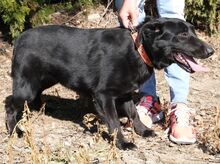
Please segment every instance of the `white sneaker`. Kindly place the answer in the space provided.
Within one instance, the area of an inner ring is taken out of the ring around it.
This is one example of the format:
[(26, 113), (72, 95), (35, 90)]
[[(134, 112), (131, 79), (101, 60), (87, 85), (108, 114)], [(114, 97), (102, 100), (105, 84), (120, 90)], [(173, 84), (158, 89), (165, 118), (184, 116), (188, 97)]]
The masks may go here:
[(191, 124), (190, 122), (192, 113), (195, 113), (195, 111), (187, 107), (186, 104), (180, 103), (177, 104), (171, 108), (171, 112), (169, 114), (170, 117), (169, 122), (169, 130), (170, 128), (169, 139), (173, 142), (179, 144), (194, 144), (196, 141), (196, 133), (195, 129)]
[(161, 112), (161, 108), (160, 103), (158, 98), (158, 101), (154, 101), (152, 96), (145, 96), (143, 97), (142, 97), (139, 103), (136, 107), (141, 121), (146, 127), (151, 128), (152, 128), (152, 124), (161, 120), (164, 116), (162, 110)]

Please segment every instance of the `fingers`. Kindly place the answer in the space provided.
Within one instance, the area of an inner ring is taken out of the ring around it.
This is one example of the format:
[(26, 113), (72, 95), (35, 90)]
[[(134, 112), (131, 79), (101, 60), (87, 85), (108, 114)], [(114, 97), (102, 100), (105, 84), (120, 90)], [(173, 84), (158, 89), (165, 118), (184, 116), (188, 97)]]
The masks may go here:
[(127, 13), (123, 13), (119, 15), (121, 16), (120, 17), (122, 21), (124, 27), (126, 28), (130, 27), (129, 26), (130, 21), (134, 27), (138, 25), (137, 16), (137, 14), (135, 13), (130, 13), (132, 14)]
[(126, 13), (121, 12), (123, 13), (119, 15), (121, 19), (122, 23), (125, 28), (128, 28), (130, 19), (129, 16), (129, 15), (130, 14)]
[(137, 2), (136, 0), (124, 0), (123, 6), (122, 7), (119, 13), (119, 17), (120, 17), (125, 28), (128, 28), (129, 26), (129, 22), (131, 22), (133, 26), (137, 26), (138, 24), (138, 17)]
[(131, 13), (130, 18), (131, 16), (130, 20), (131, 18), (131, 22), (134, 27), (136, 27), (138, 24), (138, 18), (137, 20), (138, 16), (138, 13), (136, 11), (135, 13)]

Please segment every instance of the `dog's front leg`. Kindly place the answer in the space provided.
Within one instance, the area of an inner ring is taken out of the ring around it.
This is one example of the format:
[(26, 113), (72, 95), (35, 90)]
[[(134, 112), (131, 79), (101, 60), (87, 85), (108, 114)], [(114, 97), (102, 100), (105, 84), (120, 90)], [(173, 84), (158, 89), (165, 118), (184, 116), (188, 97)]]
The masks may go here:
[(115, 130), (117, 130), (116, 142), (116, 146), (120, 149), (126, 150), (127, 149), (132, 149), (136, 148), (136, 145), (133, 143), (129, 142), (125, 140), (123, 134), (122, 134), (119, 120), (115, 105), (115, 101), (111, 96), (107, 96), (103, 94), (99, 94), (95, 96), (95, 98), (96, 104), (95, 102), (96, 109), (99, 114), (104, 120), (108, 127), (108, 130), (111, 135), (114, 131)]
[(149, 136), (153, 136), (155, 135), (154, 131), (148, 128), (140, 121), (139, 116), (137, 112), (136, 106), (135, 105), (132, 99), (131, 100), (118, 103), (117, 105), (117, 109), (120, 110), (122, 110), (125, 115), (130, 119), (128, 120), (132, 120), (135, 132), (140, 135), (145, 137)]

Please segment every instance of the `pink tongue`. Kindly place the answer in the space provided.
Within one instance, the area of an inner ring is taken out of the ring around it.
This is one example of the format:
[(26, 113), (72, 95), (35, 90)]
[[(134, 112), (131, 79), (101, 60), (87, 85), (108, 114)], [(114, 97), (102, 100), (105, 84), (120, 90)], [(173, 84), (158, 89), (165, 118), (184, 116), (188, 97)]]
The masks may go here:
[(193, 71), (198, 72), (208, 72), (209, 70), (209, 68), (205, 67), (202, 66), (195, 63), (190, 60), (187, 60), (188, 63)]

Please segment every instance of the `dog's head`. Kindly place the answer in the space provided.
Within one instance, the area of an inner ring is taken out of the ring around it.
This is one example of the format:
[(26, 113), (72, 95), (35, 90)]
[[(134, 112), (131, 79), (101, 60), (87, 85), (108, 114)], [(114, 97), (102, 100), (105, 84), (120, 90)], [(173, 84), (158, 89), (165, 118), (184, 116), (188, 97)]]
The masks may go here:
[(141, 41), (153, 64), (156, 69), (161, 69), (168, 66), (173, 63), (177, 63), (177, 64), (188, 72), (192, 73), (196, 71), (203, 71), (207, 70), (203, 67), (198, 65), (193, 58), (206, 59), (214, 53), (214, 49), (207, 44), (203, 41), (198, 38), (194, 30), (194, 28), (191, 24), (179, 19), (171, 18), (160, 18), (158, 19), (154, 19), (147, 22), (142, 25), (139, 32), (139, 40)]

